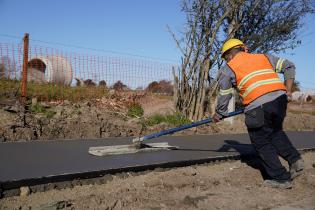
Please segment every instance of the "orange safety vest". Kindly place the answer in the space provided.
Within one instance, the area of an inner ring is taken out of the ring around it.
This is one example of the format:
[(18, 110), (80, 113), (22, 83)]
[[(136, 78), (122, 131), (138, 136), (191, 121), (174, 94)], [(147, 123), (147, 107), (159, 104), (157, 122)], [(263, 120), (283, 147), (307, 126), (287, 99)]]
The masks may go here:
[(243, 100), (243, 104), (247, 105), (259, 97), (263, 95), (274, 91), (281, 90), (286, 90), (285, 86), (275, 71), (268, 58), (263, 54), (252, 54), (243, 52), (239, 52), (230, 62), (229, 60), (228, 65), (232, 70), (235, 74), (236, 77), (237, 87)]

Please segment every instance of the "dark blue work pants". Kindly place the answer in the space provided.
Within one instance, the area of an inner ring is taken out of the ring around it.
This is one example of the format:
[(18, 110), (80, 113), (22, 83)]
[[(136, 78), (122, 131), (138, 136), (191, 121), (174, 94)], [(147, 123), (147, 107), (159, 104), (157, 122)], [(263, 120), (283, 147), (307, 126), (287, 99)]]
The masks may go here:
[(290, 180), (290, 174), (282, 165), (279, 159), (278, 155), (285, 159), (290, 165), (296, 161), (300, 158), (300, 154), (292, 144), (287, 136), (283, 130), (283, 122), (286, 115), (287, 103), (287, 95), (282, 95), (276, 99), (261, 106), (245, 113), (245, 121), (251, 141), (261, 160), (264, 168), (267, 173), (271, 178), (276, 180), (283, 181)]

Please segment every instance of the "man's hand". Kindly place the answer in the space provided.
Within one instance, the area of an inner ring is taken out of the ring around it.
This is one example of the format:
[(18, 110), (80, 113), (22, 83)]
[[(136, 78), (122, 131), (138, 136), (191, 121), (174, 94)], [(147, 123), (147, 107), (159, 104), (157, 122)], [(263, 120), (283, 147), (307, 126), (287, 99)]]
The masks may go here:
[(212, 121), (215, 123), (219, 122), (222, 118), (219, 114), (215, 113), (212, 117)]

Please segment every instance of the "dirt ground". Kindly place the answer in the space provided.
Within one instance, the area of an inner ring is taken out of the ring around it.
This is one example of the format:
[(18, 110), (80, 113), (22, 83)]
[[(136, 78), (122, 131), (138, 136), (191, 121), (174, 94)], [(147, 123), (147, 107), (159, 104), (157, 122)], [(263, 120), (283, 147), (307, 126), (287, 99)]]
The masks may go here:
[(44, 192), (32, 193), (27, 196), (19, 196), (0, 199), (0, 209), (83, 209), (149, 209), (153, 210), (164, 209), (279, 209), (315, 209), (315, 152), (309, 152), (302, 155), (306, 163), (306, 168), (303, 174), (295, 179), (293, 185), (292, 189), (284, 190), (265, 187), (261, 185), (263, 180), (262, 176), (259, 170), (255, 169), (255, 165), (253, 161), (234, 161), (215, 164), (208, 164), (179, 168), (168, 170), (156, 170), (149, 172), (135, 174), (129, 173), (122, 176), (115, 176), (105, 184), (97, 185), (99, 184), (77, 186), (61, 190), (52, 190)]
[[(67, 102), (57, 103), (44, 103), (43, 107), (47, 107), (44, 113), (39, 112), (28, 113), (25, 118), (26, 120), (26, 125), (23, 124), (21, 114), (18, 108), (13, 105), (9, 110), (5, 107), (0, 107), (0, 142), (13, 141), (49, 140), (68, 139), (90, 139), (112, 137), (140, 136), (165, 129), (173, 127), (164, 123), (143, 128), (142, 124), (143, 119), (156, 114), (162, 114), (162, 115), (174, 113), (172, 98), (171, 96), (150, 96), (136, 95), (134, 96), (116, 95), (111, 98), (106, 98), (93, 101), (76, 103)], [(315, 130), (315, 103), (309, 104), (289, 104), (289, 108), (287, 114), (284, 125), (284, 130)], [(198, 134), (243, 133), (247, 132), (244, 122), (244, 115), (235, 116), (235, 122), (232, 126), (229, 122), (222, 122), (191, 129), (175, 134), (177, 135), (185, 135)], [(144, 117), (140, 119), (127, 116), (127, 112), (124, 103), (128, 103), (133, 98), (137, 98), (144, 110)], [(47, 117), (49, 113), (54, 113), (53, 116)]]

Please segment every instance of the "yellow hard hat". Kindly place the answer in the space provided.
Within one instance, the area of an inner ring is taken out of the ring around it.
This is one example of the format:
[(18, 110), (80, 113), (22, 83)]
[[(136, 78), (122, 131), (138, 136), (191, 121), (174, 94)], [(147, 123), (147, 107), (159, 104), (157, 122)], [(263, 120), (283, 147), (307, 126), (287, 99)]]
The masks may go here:
[(221, 51), (221, 56), (223, 56), (225, 52), (235, 47), (244, 45), (244, 43), (238, 39), (233, 38), (231, 39), (230, 39), (223, 44)]

